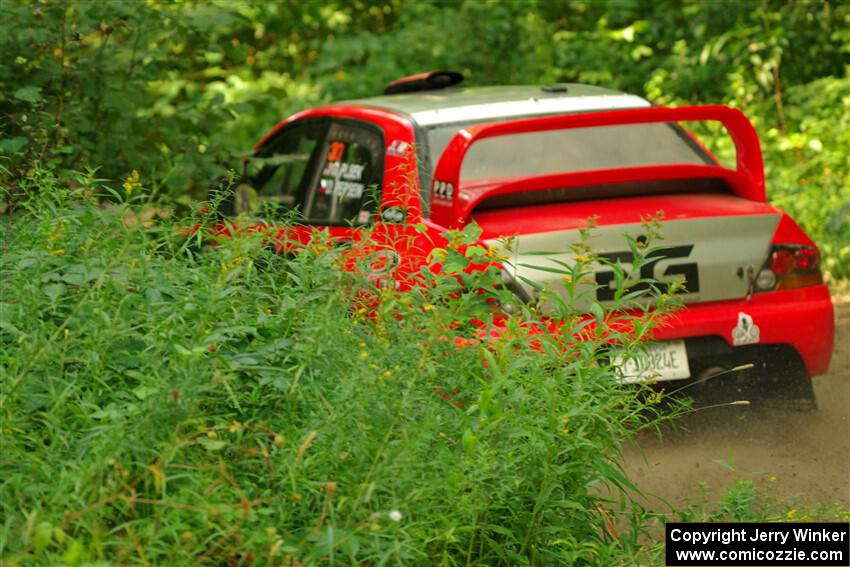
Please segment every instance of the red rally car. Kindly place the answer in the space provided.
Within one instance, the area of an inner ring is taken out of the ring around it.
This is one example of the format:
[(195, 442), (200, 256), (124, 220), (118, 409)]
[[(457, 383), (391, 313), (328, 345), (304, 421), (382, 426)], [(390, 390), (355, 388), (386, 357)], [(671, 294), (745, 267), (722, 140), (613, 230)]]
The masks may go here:
[[(655, 261), (644, 263), (639, 276), (665, 282), (684, 279), (683, 306), (667, 324), (657, 329), (649, 368), (637, 363), (626, 369), (626, 380), (640, 380), (649, 371), (656, 380), (696, 379), (751, 361), (762, 375), (793, 377), (799, 398), (813, 399), (810, 377), (826, 372), (833, 347), (834, 319), (829, 292), (820, 275), (818, 247), (787, 214), (766, 202), (762, 156), (756, 132), (741, 111), (722, 106), (659, 108), (640, 97), (580, 84), (459, 88), (462, 75), (447, 71), (417, 75), (390, 83), (382, 96), (327, 105), (303, 111), (279, 123), (256, 145), (251, 167), (225, 207), (230, 214), (253, 214), (259, 209), (297, 219), (296, 238), (309, 239), (312, 228), (323, 227), (334, 240), (356, 240), (359, 228), (369, 226), (370, 243), (383, 254), (385, 284), (407, 285), (445, 231), (478, 223), (483, 246), (505, 245), (501, 237), (510, 236), (508, 253), (515, 261), (503, 264), (504, 280), (520, 301), (537, 301), (540, 287), (559, 282), (545, 262), (575, 262), (574, 246), (589, 217), (597, 217), (591, 243), (602, 257), (626, 265), (634, 259), (623, 235), (645, 239), (643, 218), (663, 210), (663, 248)], [(735, 156), (727, 167), (685, 128), (685, 124), (720, 123), (728, 133)], [(614, 273), (599, 265), (595, 274), (597, 299), (602, 303), (613, 298)]]

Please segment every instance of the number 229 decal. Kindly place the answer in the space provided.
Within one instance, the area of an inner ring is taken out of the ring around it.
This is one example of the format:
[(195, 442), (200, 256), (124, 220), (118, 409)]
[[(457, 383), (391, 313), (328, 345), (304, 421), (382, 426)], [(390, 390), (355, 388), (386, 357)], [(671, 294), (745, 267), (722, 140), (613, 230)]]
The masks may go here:
[(454, 193), (454, 187), (452, 183), (443, 182), (441, 181), (435, 180), (433, 184), (433, 197), (436, 199), (448, 200), (452, 200)]
[[(689, 257), (694, 245), (684, 245), (654, 250), (647, 254), (639, 272), (640, 279), (653, 279), (658, 281), (652, 282), (639, 282), (627, 288), (626, 292), (648, 290), (653, 286), (664, 294), (669, 288), (669, 284), (659, 280), (663, 277), (682, 276), (684, 280), (684, 286), (678, 289), (676, 293), (695, 293), (700, 291), (698, 266), (696, 262), (685, 262), (670, 264), (661, 274), (657, 273), (660, 261)], [(596, 272), (595, 277), (597, 285), (597, 300), (606, 301), (614, 299), (616, 290), (613, 286), (615, 275), (612, 270)], [(634, 263), (635, 258), (631, 251), (600, 254), (600, 257), (615, 263)]]

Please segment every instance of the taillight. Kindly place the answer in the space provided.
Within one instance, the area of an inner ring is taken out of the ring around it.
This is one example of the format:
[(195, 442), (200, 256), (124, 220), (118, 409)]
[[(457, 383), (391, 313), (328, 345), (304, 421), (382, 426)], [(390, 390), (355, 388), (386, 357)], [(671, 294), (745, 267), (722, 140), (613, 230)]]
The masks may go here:
[(759, 291), (771, 291), (792, 289), (821, 284), (823, 280), (819, 270), (819, 253), (816, 247), (807, 245), (789, 245), (782, 244), (773, 246), (768, 260), (756, 279), (756, 286)]
[(770, 268), (778, 278), (786, 275), (793, 271), (794, 261), (794, 254), (791, 250), (783, 248), (774, 248), (770, 257)]
[(794, 273), (801, 273), (812, 272), (817, 270), (819, 262), (819, 254), (816, 248), (811, 246), (799, 245), (794, 246), (784, 245), (773, 246), (773, 248), (770, 259), (770, 267), (776, 274), (779, 277)]

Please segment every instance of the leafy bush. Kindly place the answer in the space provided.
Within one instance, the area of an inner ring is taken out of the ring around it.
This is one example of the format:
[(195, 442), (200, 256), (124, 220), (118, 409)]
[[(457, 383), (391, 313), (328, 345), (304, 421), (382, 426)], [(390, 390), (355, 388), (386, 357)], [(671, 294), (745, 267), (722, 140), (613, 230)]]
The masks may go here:
[[(639, 390), (617, 387), (603, 348), (611, 339), (635, 339), (620, 323), (639, 329), (647, 320), (614, 313), (575, 323), (588, 340), (577, 343), (572, 335), (528, 334), (537, 317), (529, 310), (508, 320), (501, 340), (483, 341), (477, 323), (493, 310), (486, 298), (499, 296), (494, 270), (467, 271), (482, 251), (463, 247), (475, 234), (455, 233), (443, 253), (447, 274), (422, 273), (429, 285), (406, 292), (383, 290), (362, 310), (353, 309), (350, 299), (376, 287), (340, 267), (340, 252), (321, 245), (320, 233), (309, 250), (289, 258), (269, 252), (260, 234), (243, 235), (201, 252), (198, 232), (178, 230), (138, 196), (142, 188), (128, 183), (129, 204), (102, 206), (94, 200), (104, 189), (91, 176), (78, 175), (74, 191), (58, 184), (49, 173), (38, 171), (21, 185), (30, 194), (21, 213), (3, 218), (0, 302), (0, 552), (9, 564), (65, 563), (236, 564), (594, 564), (630, 563), (638, 549), (639, 520), (613, 521), (619, 503), (601, 498), (600, 486), (624, 501), (631, 485), (618, 466), (619, 445), (636, 430), (658, 421), (658, 393), (646, 400)], [(211, 218), (188, 218), (184, 226), (205, 225)], [(571, 272), (575, 282), (582, 278), (581, 265)]]
[(835, 278), (850, 279), (850, 174), (846, 150), (847, 134), (850, 130), (850, 83), (845, 79), (826, 78), (788, 90), (787, 96), (791, 104), (788, 112), (795, 125), (794, 131), (784, 133), (774, 128), (769, 130), (763, 141), (768, 159), (766, 166), (767, 180), (772, 202), (790, 213), (819, 245), (824, 257), (824, 267)]

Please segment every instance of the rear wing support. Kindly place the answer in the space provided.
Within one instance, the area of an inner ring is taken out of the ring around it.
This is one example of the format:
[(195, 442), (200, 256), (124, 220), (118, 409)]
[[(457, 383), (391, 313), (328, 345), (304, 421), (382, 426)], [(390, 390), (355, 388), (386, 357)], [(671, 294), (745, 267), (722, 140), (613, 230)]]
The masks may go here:
[[(459, 228), (465, 224), (476, 205), (486, 198), (500, 194), (548, 189), (665, 179), (720, 178), (727, 180), (738, 195), (749, 200), (762, 202), (766, 201), (763, 158), (758, 137), (751, 123), (741, 111), (720, 105), (671, 108), (661, 107), (606, 111), (514, 120), (473, 126), (459, 131), (446, 146), (437, 166), (431, 188), (431, 221), (448, 228)], [(566, 129), (649, 123), (669, 123), (682, 121), (716, 121), (723, 125), (733, 140), (736, 152), (736, 169), (732, 170), (716, 165), (673, 164), (558, 173), (515, 180), (489, 188), (485, 191), (465, 191), (461, 184), (461, 168), (469, 148), (478, 141), (494, 137)]]

